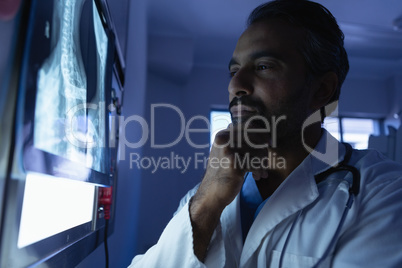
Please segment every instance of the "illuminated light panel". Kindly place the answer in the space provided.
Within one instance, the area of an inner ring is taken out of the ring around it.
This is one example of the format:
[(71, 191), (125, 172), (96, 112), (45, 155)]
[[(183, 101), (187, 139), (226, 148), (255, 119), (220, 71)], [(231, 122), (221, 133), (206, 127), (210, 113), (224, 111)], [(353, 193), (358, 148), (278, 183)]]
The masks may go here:
[(210, 116), (210, 145), (211, 147), (213, 143), (216, 135), (219, 131), (226, 129), (231, 122), (231, 119), (230, 112), (226, 111), (211, 111)]
[(21, 248), (29, 245), (79, 225), (92, 221), (94, 202), (95, 186), (91, 184), (32, 172), (28, 172), (26, 180), (21, 218), (18, 241), (18, 247)]

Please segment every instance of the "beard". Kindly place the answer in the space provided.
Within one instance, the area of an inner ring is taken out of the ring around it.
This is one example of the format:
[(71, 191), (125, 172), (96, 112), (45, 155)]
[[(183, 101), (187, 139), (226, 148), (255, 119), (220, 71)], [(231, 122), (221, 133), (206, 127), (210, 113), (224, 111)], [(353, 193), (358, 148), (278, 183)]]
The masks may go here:
[(300, 90), (285, 100), (279, 101), (267, 108), (262, 101), (247, 95), (236, 97), (230, 102), (229, 109), (235, 105), (245, 105), (256, 110), (248, 115), (239, 117), (234, 114), (231, 115), (233, 126), (244, 127), (250, 129), (263, 129), (270, 130), (261, 134), (266, 136), (264, 138), (268, 143), (276, 147), (289, 148), (301, 143), (302, 127), (304, 122), (311, 112), (307, 104), (307, 100), (303, 94), (308, 88), (304, 87), (304, 89)]

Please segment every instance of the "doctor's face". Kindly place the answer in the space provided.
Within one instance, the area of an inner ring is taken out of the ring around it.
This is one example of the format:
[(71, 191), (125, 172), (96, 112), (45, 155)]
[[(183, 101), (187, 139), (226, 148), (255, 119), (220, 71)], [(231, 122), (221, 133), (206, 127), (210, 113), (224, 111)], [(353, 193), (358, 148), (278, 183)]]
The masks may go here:
[(254, 23), (240, 36), (229, 65), (229, 70), (232, 77), (228, 87), (230, 104), (230, 110), (234, 124), (243, 123), (254, 115), (262, 115), (270, 122), (273, 115), (276, 119), (282, 116), (287, 116), (277, 126), (278, 141), (301, 136), (301, 125), (311, 112), (309, 105), (311, 101), (311, 91), (306, 81), (307, 69), (304, 59), (299, 48), (303, 42), (304, 31), (281, 19), (273, 19)]

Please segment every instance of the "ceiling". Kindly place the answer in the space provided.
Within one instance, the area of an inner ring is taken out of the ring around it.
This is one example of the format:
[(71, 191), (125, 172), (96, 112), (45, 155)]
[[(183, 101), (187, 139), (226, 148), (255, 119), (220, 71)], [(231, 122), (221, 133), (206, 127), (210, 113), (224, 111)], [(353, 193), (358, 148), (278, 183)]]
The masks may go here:
[[(207, 65), (226, 65), (230, 57), (239, 36), (245, 28), (245, 21), (251, 10), (265, 1), (257, 0), (148, 0), (148, 29), (151, 36), (170, 36), (191, 39), (194, 47), (193, 52), (194, 64)], [(345, 44), (351, 63), (351, 74), (373, 76), (380, 78), (391, 75), (402, 68), (402, 29), (398, 31), (394, 29), (393, 24), (394, 20), (402, 16), (402, 0), (319, 0), (318, 2), (324, 5), (333, 13), (345, 34)]]

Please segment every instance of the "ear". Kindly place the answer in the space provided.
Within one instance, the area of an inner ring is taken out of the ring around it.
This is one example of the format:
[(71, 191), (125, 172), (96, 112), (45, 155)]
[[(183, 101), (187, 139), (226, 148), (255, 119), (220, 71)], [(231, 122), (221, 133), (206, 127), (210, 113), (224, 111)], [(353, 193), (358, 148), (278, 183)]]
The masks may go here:
[(328, 72), (315, 80), (314, 85), (314, 90), (310, 105), (310, 106), (313, 110), (317, 110), (324, 106), (329, 102), (332, 97), (336, 92), (338, 84), (338, 79), (337, 75), (333, 72)]

